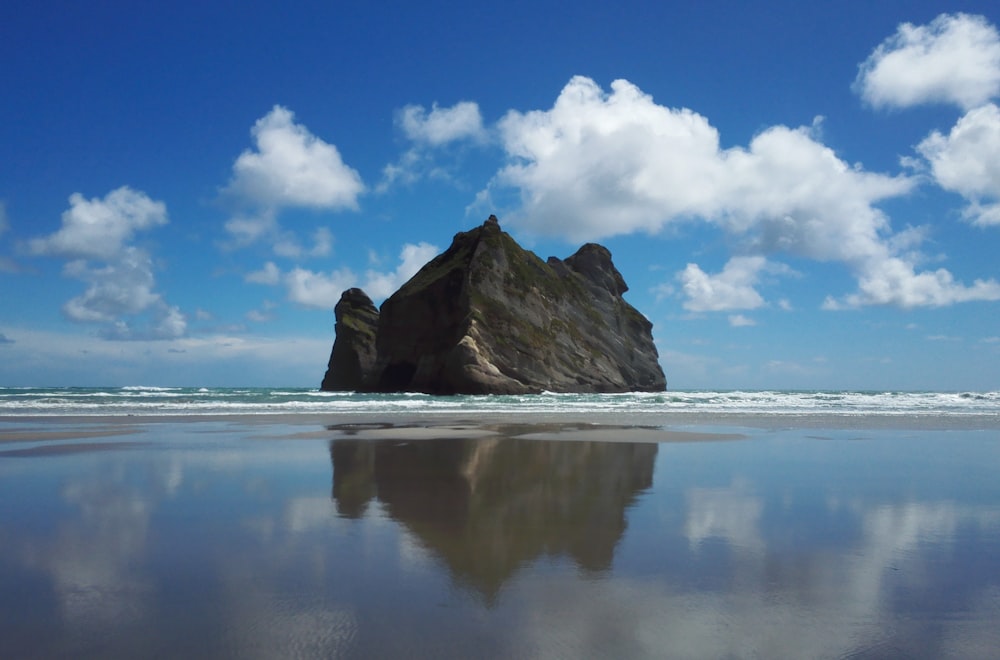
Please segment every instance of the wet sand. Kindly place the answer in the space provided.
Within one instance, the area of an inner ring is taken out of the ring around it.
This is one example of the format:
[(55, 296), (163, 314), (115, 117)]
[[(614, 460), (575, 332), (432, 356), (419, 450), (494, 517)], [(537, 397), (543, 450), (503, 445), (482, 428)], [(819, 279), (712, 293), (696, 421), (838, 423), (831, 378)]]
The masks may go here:
[(353, 415), (0, 418), (0, 657), (588, 657), (987, 657), (1000, 647), (1000, 431), (986, 420), (899, 418), (679, 417), (641, 418), (595, 415), (471, 418), (460, 415)]
[[(594, 422), (568, 421), (550, 417), (524, 422), (471, 421), (461, 416), (398, 416), (389, 421), (372, 421), (370, 417), (354, 416), (347, 422), (339, 415), (332, 423), (328, 415), (252, 415), (113, 417), (64, 416), (0, 419), (0, 444), (52, 442), (140, 435), (156, 428), (214, 425), (217, 432), (229, 432), (236, 428), (253, 428), (271, 438), (350, 438), (407, 441), (452, 438), (472, 439), (499, 436), (541, 440), (644, 442), (687, 442), (736, 439), (744, 436), (740, 433), (673, 429), (654, 426), (623, 425)], [(88, 443), (101, 448), (104, 443)]]
[(292, 437), (330, 437), (330, 432), (367, 437), (393, 437), (412, 440), (448, 437), (484, 437), (497, 434), (526, 436), (538, 439), (595, 439), (634, 442), (684, 442), (729, 439), (750, 430), (802, 429), (928, 431), (989, 431), (998, 429), (1000, 420), (990, 415), (918, 415), (738, 414), (645, 414), (601, 413), (584, 414), (575, 412), (568, 414), (539, 413), (516, 418), (508, 414), (484, 414), (475, 418), (453, 413), (393, 413), (389, 414), (343, 413), (196, 415), (58, 416), (0, 417), (0, 443), (54, 441), (134, 435), (165, 426), (211, 424), (220, 429), (239, 427), (268, 428), (272, 435)]

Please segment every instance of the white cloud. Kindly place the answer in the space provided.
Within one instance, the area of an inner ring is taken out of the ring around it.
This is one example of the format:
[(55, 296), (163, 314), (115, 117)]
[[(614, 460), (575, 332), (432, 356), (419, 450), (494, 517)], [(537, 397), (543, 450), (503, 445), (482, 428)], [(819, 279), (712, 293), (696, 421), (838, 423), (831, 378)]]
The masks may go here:
[(929, 24), (918, 26), (908, 23), (900, 24), (896, 33), (880, 44), (861, 66), (853, 88), (865, 101), (876, 107), (907, 107), (924, 103), (953, 103), (968, 110), (1000, 94), (1000, 33), (983, 17), (959, 13), (940, 15)]
[(269, 261), (263, 266), (261, 270), (252, 272), (245, 276), (245, 280), (249, 282), (267, 285), (277, 285), (281, 280), (281, 274), (280, 270), (275, 263)]
[[(186, 331), (186, 318), (177, 307), (170, 306), (153, 290), (155, 286), (152, 261), (148, 254), (139, 248), (127, 247), (117, 260), (95, 269), (82, 260), (69, 262), (64, 269), (65, 274), (88, 283), (87, 291), (64, 304), (63, 311), (72, 321), (104, 324), (103, 336), (110, 339), (170, 339), (183, 336)], [(135, 327), (125, 319), (148, 313), (143, 326)]]
[(284, 282), (289, 300), (304, 306), (330, 310), (335, 306), (343, 291), (355, 285), (356, 280), (354, 275), (348, 268), (328, 273), (318, 273), (301, 268), (295, 268), (282, 277)]
[(251, 131), (256, 147), (245, 151), (234, 161), (232, 178), (223, 192), (243, 208), (225, 223), (225, 228), (232, 240), (227, 247), (243, 247), (261, 240), (272, 240), (275, 253), (284, 257), (323, 256), (328, 254), (332, 243), (332, 236), (327, 228), (318, 229), (313, 236), (313, 247), (305, 248), (294, 233), (282, 230), (277, 218), (282, 209), (303, 208), (328, 211), (358, 208), (358, 198), (366, 189), (358, 172), (344, 163), (337, 148), (314, 135), (304, 126), (295, 122), (293, 112), (277, 104), (269, 113), (257, 121)]
[(580, 241), (639, 231), (655, 232), (672, 221), (717, 211), (717, 191), (722, 178), (718, 134), (705, 118), (687, 109), (675, 110), (655, 104), (651, 98), (626, 80), (613, 81), (611, 95), (605, 94), (594, 81), (577, 75), (565, 86), (550, 111), (508, 112), (499, 124), (501, 141), (511, 161), (494, 178), (494, 185), (515, 188), (520, 192), (523, 210), (507, 220), (535, 232)]
[(433, 146), (439, 146), (460, 140), (469, 139), (479, 141), (485, 140), (486, 136), (479, 107), (475, 102), (463, 101), (449, 107), (442, 108), (435, 103), (429, 113), (422, 105), (407, 105), (397, 114), (397, 122), (409, 140)]
[(754, 288), (760, 271), (766, 264), (764, 257), (734, 257), (725, 266), (722, 272), (713, 276), (706, 273), (696, 264), (690, 263), (676, 277), (681, 281), (683, 291), (688, 299), (684, 304), (685, 309), (692, 311), (721, 311), (741, 309), (755, 309), (764, 305), (765, 301)]
[(720, 209), (718, 222), (729, 232), (748, 237), (758, 250), (766, 252), (784, 252), (818, 260), (851, 261), (876, 255), (882, 251), (882, 242), (889, 230), (889, 221), (875, 203), (908, 193), (916, 183), (914, 179), (870, 173), (847, 165), (829, 148), (815, 140), (808, 129), (777, 126), (766, 130), (754, 138), (747, 150), (735, 148), (724, 153), (725, 175), (716, 192), (724, 206)]
[(689, 110), (663, 107), (626, 80), (614, 81), (611, 94), (605, 94), (592, 80), (576, 76), (562, 91), (551, 111), (510, 112), (500, 121), (500, 133), (511, 162), (496, 175), (492, 185), (517, 188), (524, 208), (508, 220), (531, 231), (576, 241), (597, 239), (640, 231), (657, 232), (668, 224), (702, 218), (760, 243), (762, 249), (783, 250), (817, 258), (836, 258), (868, 251), (888, 222), (873, 203), (907, 193), (914, 185), (913, 179), (869, 173), (850, 167), (812, 136), (812, 128), (773, 127), (756, 136), (748, 148), (720, 149), (718, 132), (704, 117)]
[(50, 236), (34, 239), (29, 242), (29, 248), (34, 254), (61, 257), (106, 260), (116, 259), (135, 232), (167, 224), (168, 220), (165, 204), (151, 199), (145, 194), (123, 186), (111, 192), (102, 199), (87, 200), (78, 192), (69, 197), (70, 208), (62, 214), (62, 227)]
[(369, 270), (361, 277), (348, 268), (339, 269), (328, 273), (316, 272), (302, 268), (295, 268), (283, 274), (273, 262), (268, 262), (261, 270), (248, 274), (245, 279), (250, 282), (271, 285), (283, 284), (289, 300), (304, 306), (328, 310), (337, 304), (343, 291), (352, 287), (361, 287), (375, 302), (387, 298), (416, 273), (419, 269), (441, 251), (435, 246), (422, 242), (418, 244), (405, 244), (399, 255), (399, 264), (395, 270), (388, 272)]
[(279, 233), (280, 229), (273, 210), (262, 210), (255, 214), (239, 214), (226, 221), (224, 227), (233, 241), (225, 247), (237, 248), (249, 245), (265, 237), (273, 236)]
[[(937, 305), (968, 300), (992, 300), (992, 281), (967, 287), (953, 280), (947, 271), (917, 272), (914, 265), (922, 258), (916, 249), (925, 234), (917, 229), (894, 234), (887, 217), (876, 204), (911, 192), (918, 178), (873, 173), (847, 163), (817, 139), (817, 124), (800, 128), (773, 126), (756, 135), (747, 147), (720, 148), (718, 131), (702, 116), (690, 110), (663, 107), (628, 81), (616, 80), (607, 94), (592, 80), (577, 75), (565, 86), (551, 109), (526, 112), (511, 111), (500, 121), (499, 132), (509, 160), (479, 196), (483, 200), (499, 188), (517, 191), (522, 205), (507, 221), (530, 232), (579, 241), (639, 232), (655, 233), (672, 224), (701, 220), (715, 225), (737, 239), (744, 254), (761, 257), (780, 252), (810, 259), (843, 262), (858, 279), (863, 291), (827, 308), (862, 304)], [(751, 309), (763, 303), (750, 283), (710, 277), (694, 266), (683, 275), (691, 310)], [(938, 282), (936, 294), (928, 281)]]
[(386, 165), (383, 169), (383, 177), (374, 190), (378, 193), (385, 193), (396, 185), (411, 186), (422, 180), (431, 180), (456, 184), (456, 178), (452, 171), (438, 164), (434, 155), (427, 147), (417, 146), (405, 151), (397, 162)]
[(183, 336), (186, 331), (186, 317), (177, 307), (171, 306), (155, 291), (154, 260), (147, 251), (129, 243), (137, 231), (148, 229), (168, 223), (165, 205), (127, 187), (120, 187), (102, 198), (87, 200), (77, 192), (70, 197), (70, 208), (62, 214), (62, 226), (54, 234), (30, 240), (29, 247), (33, 253), (69, 259), (62, 270), (66, 276), (84, 282), (87, 287), (84, 293), (69, 300), (63, 305), (63, 312), (71, 321), (102, 324), (101, 335), (109, 339), (167, 339)]
[(177, 306), (168, 306), (164, 304), (161, 307), (157, 316), (156, 323), (151, 327), (148, 337), (155, 339), (167, 339), (183, 337), (186, 333), (187, 325), (186, 317)]
[(916, 273), (914, 266), (903, 259), (895, 257), (888, 257), (883, 259), (874, 260), (862, 266), (858, 282), (859, 292), (846, 296), (841, 302), (829, 297), (823, 304), (825, 309), (840, 309), (871, 305), (892, 305), (904, 308), (925, 307), (941, 307), (963, 302), (1000, 300), (1000, 283), (993, 279), (985, 280), (976, 279), (970, 287), (955, 281), (951, 273), (944, 269)]
[(403, 153), (398, 162), (387, 164), (383, 169), (382, 179), (376, 186), (376, 193), (384, 193), (397, 184), (409, 186), (420, 180), (426, 167), (427, 155), (421, 150), (414, 148)]
[[(963, 116), (946, 136), (937, 131), (933, 132), (916, 147), (930, 165), (932, 174), (938, 184), (947, 190), (957, 192), (971, 202), (965, 213), (980, 225), (991, 225), (1000, 224), (1000, 207), (996, 202), (1000, 197), (1000, 159), (996, 158), (1000, 150), (1000, 108), (991, 103), (969, 111)], [(984, 198), (994, 203), (981, 204)]]
[(327, 227), (320, 227), (312, 234), (312, 245), (308, 247), (303, 246), (295, 235), (289, 232), (283, 233), (273, 247), (275, 254), (286, 258), (319, 257), (328, 256), (332, 250), (333, 242), (333, 235)]
[(246, 150), (236, 160), (233, 166), (233, 176), (227, 191), (261, 208), (305, 207), (321, 209), (357, 209), (357, 197), (365, 190), (360, 175), (344, 163), (337, 148), (312, 134), (305, 126), (294, 122), (294, 113), (278, 104), (269, 113), (257, 121), (251, 131), (257, 150)]
[(737, 314), (728, 316), (729, 324), (733, 327), (751, 327), (756, 325), (756, 321), (742, 314)]
[(130, 247), (123, 250), (113, 262), (97, 268), (92, 267), (84, 260), (75, 260), (66, 264), (64, 272), (67, 276), (89, 283), (86, 292), (66, 303), (64, 310), (69, 318), (76, 321), (95, 322), (114, 322), (121, 314), (136, 314), (150, 307), (159, 300), (159, 295), (153, 292), (154, 280), (152, 261), (148, 253), (138, 248)]
[(967, 218), (972, 220), (973, 224), (983, 227), (1000, 225), (1000, 203), (984, 204), (977, 202), (973, 202), (964, 210), (963, 215)]
[(439, 248), (425, 242), (417, 244), (405, 244), (399, 255), (400, 264), (393, 272), (385, 273), (372, 270), (366, 271), (365, 283), (362, 288), (375, 300), (387, 298), (414, 275), (428, 262), (440, 252)]
[(383, 193), (398, 184), (409, 186), (423, 179), (433, 179), (445, 181), (454, 181), (454, 175), (437, 163), (435, 152), (456, 142), (470, 141), (481, 144), (487, 141), (488, 133), (484, 127), (478, 105), (473, 102), (464, 101), (443, 109), (435, 103), (430, 111), (419, 105), (407, 105), (396, 113), (396, 123), (413, 145), (401, 155), (397, 162), (386, 165), (383, 169), (382, 179), (376, 187), (376, 192)]

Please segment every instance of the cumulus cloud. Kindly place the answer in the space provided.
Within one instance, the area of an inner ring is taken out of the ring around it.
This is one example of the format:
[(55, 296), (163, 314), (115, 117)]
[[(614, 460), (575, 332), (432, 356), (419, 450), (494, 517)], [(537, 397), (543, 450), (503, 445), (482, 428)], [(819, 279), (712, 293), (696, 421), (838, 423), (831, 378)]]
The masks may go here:
[(688, 298), (683, 307), (691, 311), (722, 311), (759, 308), (766, 303), (754, 287), (758, 280), (760, 272), (767, 264), (766, 258), (758, 256), (751, 257), (734, 257), (725, 266), (722, 272), (716, 275), (708, 275), (696, 264), (691, 263), (676, 277), (682, 284), (682, 291)]
[(658, 232), (667, 222), (716, 211), (714, 194), (721, 177), (718, 133), (705, 118), (687, 109), (676, 110), (657, 105), (651, 98), (626, 80), (613, 81), (611, 94), (607, 94), (592, 80), (577, 75), (563, 88), (551, 110), (509, 111), (499, 122), (500, 140), (511, 161), (496, 176), (494, 184), (519, 190), (523, 209), (507, 221), (539, 233), (580, 241), (639, 231)]
[(383, 193), (398, 184), (411, 185), (422, 179), (453, 180), (453, 175), (445, 168), (438, 164), (435, 153), (452, 144), (466, 142), (485, 143), (488, 137), (478, 105), (474, 102), (464, 101), (449, 107), (439, 107), (435, 102), (429, 112), (422, 105), (407, 105), (396, 113), (396, 124), (413, 145), (400, 156), (397, 162), (386, 165), (383, 169), (382, 179), (376, 187), (376, 192)]
[[(167, 304), (160, 294), (152, 290), (155, 285), (150, 255), (137, 248), (131, 247), (126, 249), (120, 259), (96, 269), (81, 261), (69, 262), (64, 269), (65, 274), (85, 282), (88, 286), (84, 293), (68, 301), (63, 307), (64, 314), (72, 321), (102, 324), (101, 335), (109, 339), (135, 340), (142, 339), (171, 339), (184, 336), (186, 329), (186, 318), (179, 308)], [(141, 317), (138, 324), (129, 320)]]
[(398, 114), (397, 121), (409, 140), (434, 146), (439, 146), (459, 140), (468, 139), (480, 141), (487, 138), (479, 108), (475, 102), (464, 101), (447, 108), (440, 107), (435, 103), (429, 112), (421, 105), (406, 105)]
[(502, 141), (510, 160), (493, 181), (493, 185), (511, 187), (520, 193), (522, 208), (510, 221), (534, 232), (580, 241), (642, 231), (655, 233), (669, 224), (700, 218), (710, 220), (736, 233), (759, 233), (758, 240), (807, 254), (827, 256), (843, 252), (842, 239), (869, 241), (887, 224), (873, 203), (907, 193), (915, 183), (910, 178), (869, 173), (850, 167), (812, 137), (811, 128), (772, 127), (755, 137), (748, 148), (720, 149), (718, 132), (706, 118), (690, 110), (662, 107), (631, 83), (620, 79), (612, 83), (609, 95), (590, 79), (577, 76), (566, 85), (550, 111), (510, 112), (499, 122)]
[(96, 268), (81, 260), (70, 261), (64, 268), (65, 275), (88, 283), (88, 289), (84, 294), (70, 300), (64, 308), (70, 319), (80, 321), (114, 322), (120, 314), (136, 314), (152, 306), (158, 299), (158, 294), (153, 292), (154, 281), (152, 260), (146, 252), (136, 247), (127, 247), (112, 262)]
[(294, 122), (294, 113), (278, 104), (269, 113), (257, 121), (251, 131), (257, 149), (244, 151), (233, 164), (233, 177), (227, 190), (245, 200), (263, 208), (304, 207), (326, 209), (357, 209), (357, 197), (365, 190), (360, 175), (344, 163), (337, 148), (312, 134), (306, 127)]
[[(591, 79), (577, 75), (564, 87), (550, 110), (509, 111), (499, 123), (499, 135), (509, 160), (480, 195), (483, 199), (497, 189), (512, 190), (520, 197), (520, 208), (508, 216), (508, 222), (530, 232), (579, 242), (638, 232), (656, 233), (671, 225), (698, 221), (712, 223), (737, 240), (744, 255), (764, 257), (776, 253), (846, 264), (860, 281), (891, 269), (897, 277), (888, 283), (902, 288), (891, 295), (860, 294), (841, 300), (841, 304), (908, 304), (920, 299), (939, 305), (945, 300), (989, 299), (991, 285), (966, 287), (956, 282), (942, 283), (943, 297), (909, 295), (936, 275), (915, 272), (917, 255), (913, 244), (921, 232), (892, 233), (890, 221), (877, 204), (910, 193), (918, 178), (874, 173), (846, 163), (818, 139), (816, 126), (793, 128), (778, 125), (761, 131), (746, 147), (721, 148), (718, 131), (701, 115), (690, 110), (664, 107), (627, 80), (614, 81), (608, 94)], [(689, 309), (704, 310), (750, 309), (762, 303), (752, 284), (738, 287), (733, 281), (710, 277), (694, 265), (679, 276), (688, 287)]]
[(147, 251), (130, 243), (135, 233), (168, 223), (165, 205), (127, 187), (122, 187), (111, 192), (102, 199), (86, 199), (78, 192), (69, 197), (70, 207), (63, 215), (61, 228), (50, 235), (29, 240), (29, 249), (35, 254), (68, 259), (63, 269), (64, 275), (86, 283), (86, 291), (63, 304), (63, 312), (71, 321), (102, 324), (102, 336), (111, 339), (168, 339), (183, 336), (186, 331), (186, 319), (178, 308), (170, 305), (156, 292), (153, 259)]
[(861, 66), (853, 88), (865, 101), (876, 107), (892, 107), (903, 108), (925, 103), (952, 103), (968, 110), (1000, 94), (1000, 33), (983, 17), (959, 13), (940, 15), (927, 25), (916, 26), (910, 23), (901, 23), (896, 33), (880, 44)]
[(947, 136), (935, 130), (917, 146), (917, 150), (930, 164), (931, 173), (937, 183), (945, 189), (958, 193), (971, 202), (965, 213), (978, 225), (1000, 225), (1000, 206), (997, 202), (1000, 198), (1000, 159), (996, 158), (1000, 150), (1000, 108), (991, 103), (969, 111), (956, 124)]
[(232, 240), (230, 247), (242, 247), (264, 239), (273, 240), (276, 253), (282, 256), (321, 256), (327, 254), (332, 240), (327, 229), (314, 236), (315, 248), (303, 248), (295, 235), (281, 229), (277, 219), (281, 210), (293, 208), (333, 211), (358, 209), (358, 198), (366, 189), (358, 172), (344, 163), (337, 148), (314, 135), (303, 125), (295, 122), (294, 113), (277, 104), (269, 113), (257, 121), (251, 131), (256, 147), (244, 151), (234, 162), (232, 179), (222, 192), (243, 208), (225, 223), (225, 228)]
[(35, 254), (74, 258), (106, 260), (113, 259), (120, 254), (135, 232), (167, 224), (166, 205), (151, 199), (143, 193), (125, 186), (112, 191), (102, 199), (87, 200), (78, 192), (69, 197), (70, 208), (62, 214), (62, 227), (50, 236), (33, 239), (29, 242), (29, 250)]
[(858, 283), (858, 292), (848, 295), (839, 301), (831, 297), (824, 302), (824, 309), (838, 309), (871, 305), (891, 305), (904, 308), (925, 307), (941, 307), (963, 302), (1000, 300), (1000, 284), (993, 279), (986, 280), (978, 279), (970, 286), (956, 282), (952, 274), (944, 268), (933, 271), (916, 272), (914, 266), (901, 258), (889, 257), (883, 259), (873, 260), (862, 267)]
[(387, 298), (409, 279), (426, 263), (440, 252), (439, 248), (430, 244), (422, 242), (418, 244), (405, 244), (400, 253), (398, 265), (394, 271), (384, 272), (369, 269), (361, 276), (346, 268), (324, 273), (297, 267), (283, 273), (274, 262), (269, 262), (260, 270), (248, 274), (245, 278), (248, 282), (270, 285), (284, 285), (289, 301), (305, 306), (328, 310), (337, 304), (343, 291), (352, 287), (362, 287), (375, 302)]

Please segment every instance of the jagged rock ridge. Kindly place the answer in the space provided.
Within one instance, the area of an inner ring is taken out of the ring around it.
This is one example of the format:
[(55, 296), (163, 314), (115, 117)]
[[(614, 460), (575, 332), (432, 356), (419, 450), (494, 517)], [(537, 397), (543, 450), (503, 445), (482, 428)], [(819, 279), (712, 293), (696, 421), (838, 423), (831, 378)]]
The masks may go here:
[(359, 289), (346, 292), (337, 306), (337, 336), (322, 389), (369, 391), (415, 391), (439, 394), (518, 394), (544, 391), (582, 392), (663, 391), (666, 384), (651, 333), (652, 323), (621, 297), (628, 288), (606, 248), (588, 243), (565, 261), (552, 257), (546, 262), (519, 246), (491, 216), (482, 226), (456, 235), (449, 249), (429, 262), (382, 305), (375, 322), (370, 301)]

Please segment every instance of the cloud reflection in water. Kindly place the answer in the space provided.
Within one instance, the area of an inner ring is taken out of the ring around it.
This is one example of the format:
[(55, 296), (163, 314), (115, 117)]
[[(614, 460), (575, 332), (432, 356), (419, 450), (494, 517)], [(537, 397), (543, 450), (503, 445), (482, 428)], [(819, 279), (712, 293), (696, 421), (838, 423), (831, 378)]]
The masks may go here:
[(831, 656), (984, 657), (1000, 646), (1000, 486), (995, 478), (996, 436), (878, 432), (863, 441), (807, 438), (797, 431), (762, 432), (743, 442), (667, 444), (525, 439), (509, 429), (491, 437), (412, 441), (280, 437), (218, 424), (194, 440), (190, 424), (162, 424), (144, 449), (0, 459), (0, 654), (111, 657), (161, 655), (253, 657), (354, 655), (430, 656), (826, 657)]

